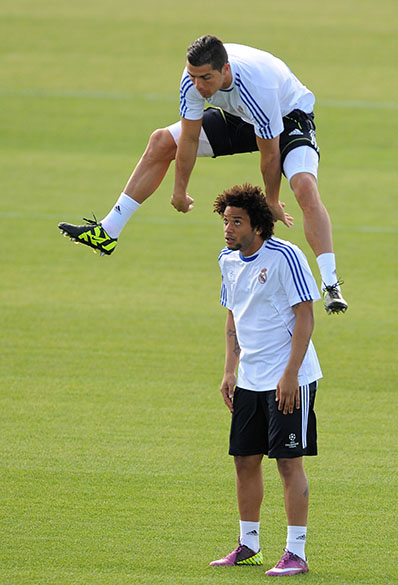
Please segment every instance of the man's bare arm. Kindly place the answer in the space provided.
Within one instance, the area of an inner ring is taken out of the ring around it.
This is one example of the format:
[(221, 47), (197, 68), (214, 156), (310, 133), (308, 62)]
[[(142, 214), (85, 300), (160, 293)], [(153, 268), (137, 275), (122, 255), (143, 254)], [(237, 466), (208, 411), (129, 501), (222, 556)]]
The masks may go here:
[(189, 120), (181, 118), (181, 123), (182, 127), (177, 147), (175, 167), (175, 179), (173, 195), (171, 199), (171, 204), (179, 211), (185, 213), (191, 210), (193, 207), (194, 200), (187, 192), (188, 183), (196, 160), (199, 138), (202, 125), (202, 120)]
[(289, 359), (283, 374), (277, 385), (276, 399), (279, 401), (278, 409), (283, 410), (283, 414), (292, 413), (295, 405), (300, 409), (300, 396), (298, 378), (298, 373), (308, 348), (314, 326), (313, 305), (313, 301), (304, 301), (292, 307), (296, 318), (295, 326), (293, 332), (291, 349)]
[(233, 411), (233, 404), (232, 402), (234, 390), (236, 382), (236, 369), (239, 359), (240, 353), (240, 349), (236, 333), (234, 318), (232, 313), (229, 309), (227, 315), (225, 331), (226, 335), (226, 345), (225, 360), (224, 375), (220, 389), (225, 403), (231, 412)]
[(293, 218), (288, 214), (284, 212), (284, 208), (285, 204), (279, 201), (279, 195), (281, 179), (281, 169), (279, 143), (279, 136), (272, 139), (264, 139), (257, 137), (256, 138), (260, 153), (261, 158), (260, 165), (265, 187), (265, 191), (267, 203), (273, 215), (275, 220), (280, 220), (288, 227), (293, 226)]

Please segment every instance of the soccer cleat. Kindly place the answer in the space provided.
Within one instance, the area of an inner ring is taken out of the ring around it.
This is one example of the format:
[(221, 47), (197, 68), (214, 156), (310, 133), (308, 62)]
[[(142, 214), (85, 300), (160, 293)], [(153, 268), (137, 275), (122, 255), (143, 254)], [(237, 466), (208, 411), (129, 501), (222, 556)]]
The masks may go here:
[(218, 566), (255, 565), (259, 566), (263, 564), (263, 556), (261, 550), (256, 553), (251, 549), (245, 545), (239, 544), (237, 548), (226, 556), (220, 559), (214, 561), (210, 563), (210, 566)]
[(279, 562), (271, 569), (266, 572), (265, 575), (270, 576), (289, 576), (298, 574), (303, 573), (307, 573), (309, 569), (307, 561), (292, 553), (286, 549), (284, 549), (285, 551)]
[(322, 295), (323, 295), (324, 305), (325, 309), (328, 314), (344, 312), (348, 309), (348, 304), (343, 298), (339, 289), (339, 285), (344, 283), (342, 281), (338, 281), (333, 285), (329, 286), (325, 286)]
[(94, 221), (89, 219), (83, 218), (87, 223), (87, 225), (76, 225), (65, 223), (59, 223), (57, 227), (61, 230), (61, 234), (69, 238), (76, 243), (82, 243), (92, 248), (95, 253), (99, 251), (101, 256), (104, 255), (110, 255), (115, 249), (117, 243), (117, 239), (111, 238), (107, 233), (100, 223), (98, 223), (94, 215)]

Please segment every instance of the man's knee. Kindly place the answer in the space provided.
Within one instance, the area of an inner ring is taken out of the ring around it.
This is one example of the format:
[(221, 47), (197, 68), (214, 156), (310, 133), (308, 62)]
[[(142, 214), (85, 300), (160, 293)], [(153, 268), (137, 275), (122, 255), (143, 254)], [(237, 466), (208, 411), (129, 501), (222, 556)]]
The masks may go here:
[(173, 137), (169, 131), (165, 128), (161, 128), (156, 130), (151, 134), (145, 154), (152, 157), (156, 159), (169, 160), (173, 160), (175, 157), (177, 147)]
[(287, 481), (295, 474), (299, 471), (303, 471), (302, 458), (281, 458), (277, 460), (278, 470), (283, 480)]
[(293, 176), (290, 183), (296, 198), (301, 208), (318, 206), (320, 203), (320, 198), (316, 178), (311, 173), (298, 173)]
[(261, 466), (263, 455), (255, 455), (251, 456), (235, 456), (234, 459), (235, 466), (238, 476), (244, 474), (250, 474), (258, 470), (258, 467), (262, 467)]

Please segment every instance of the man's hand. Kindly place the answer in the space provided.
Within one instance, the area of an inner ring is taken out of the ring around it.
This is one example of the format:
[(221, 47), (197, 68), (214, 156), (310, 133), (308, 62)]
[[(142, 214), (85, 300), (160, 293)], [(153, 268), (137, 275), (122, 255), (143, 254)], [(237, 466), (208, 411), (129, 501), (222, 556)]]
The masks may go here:
[(170, 202), (178, 212), (186, 213), (192, 210), (193, 208), (194, 199), (187, 193), (186, 192), (185, 197), (182, 197), (173, 195), (170, 201)]
[(279, 401), (278, 410), (283, 411), (283, 414), (292, 414), (295, 405), (298, 410), (300, 407), (300, 393), (297, 375), (290, 375), (285, 372), (282, 376), (278, 383), (276, 391), (276, 401)]
[(266, 198), (268, 206), (275, 220), (275, 221), (279, 220), (283, 222), (288, 228), (292, 227), (294, 223), (294, 218), (284, 211), (285, 203), (278, 201), (276, 203), (272, 203)]
[(225, 403), (232, 414), (233, 411), (233, 401), (232, 403), (236, 382), (236, 378), (235, 374), (225, 374), (222, 382), (220, 390), (222, 394)]

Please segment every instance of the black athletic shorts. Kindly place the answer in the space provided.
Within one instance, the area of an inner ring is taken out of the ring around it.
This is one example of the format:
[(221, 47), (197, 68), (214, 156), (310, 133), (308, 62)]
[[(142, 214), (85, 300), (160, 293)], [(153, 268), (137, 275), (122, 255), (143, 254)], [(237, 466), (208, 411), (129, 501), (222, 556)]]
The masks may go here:
[[(210, 107), (205, 110), (202, 125), (214, 153), (214, 157), (249, 152), (258, 151), (254, 127), (240, 118), (222, 110), (221, 108)], [(314, 118), (313, 113), (308, 114), (299, 110), (294, 110), (283, 118), (284, 129), (280, 136), (281, 165), (289, 152), (298, 146), (308, 146), (314, 149), (319, 156), (319, 150), (316, 140)]]
[(231, 424), (229, 454), (235, 456), (246, 456), (260, 454), (266, 454), (270, 458), (292, 458), (317, 455), (317, 439), (316, 418), (314, 409), (317, 381), (300, 387), (301, 395), (301, 406), (299, 410), (295, 408), (292, 414), (285, 414), (278, 410), (278, 403), (275, 399), (276, 390), (260, 392), (242, 389), (236, 386), (233, 402), (234, 409)]

